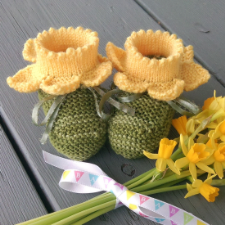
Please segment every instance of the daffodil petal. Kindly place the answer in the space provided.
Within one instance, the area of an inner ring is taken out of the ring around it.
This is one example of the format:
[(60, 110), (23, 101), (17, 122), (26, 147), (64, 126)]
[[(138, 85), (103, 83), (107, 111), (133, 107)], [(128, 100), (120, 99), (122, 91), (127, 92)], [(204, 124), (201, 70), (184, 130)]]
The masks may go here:
[(167, 159), (166, 162), (171, 170), (175, 173), (179, 175), (180, 175), (180, 173), (179, 169), (176, 168), (172, 159)]
[(201, 180), (198, 179), (194, 180), (194, 182), (192, 184), (193, 187), (196, 188), (201, 186), (203, 182)]
[(190, 149), (194, 144), (194, 142), (192, 138), (189, 138), (188, 145), (188, 149)]
[(186, 129), (187, 133), (193, 133), (194, 132), (195, 122), (193, 119), (189, 119), (186, 124)]
[(186, 185), (188, 192), (192, 190), (193, 189), (191, 184), (187, 183)]
[(208, 126), (207, 124), (207, 128), (214, 129), (217, 127), (217, 123), (213, 122), (211, 122)]
[(188, 152), (187, 148), (184, 143), (184, 137), (181, 133), (180, 138), (180, 142), (182, 149), (183, 152), (185, 156), (186, 156)]
[(143, 154), (150, 159), (158, 159), (158, 154), (153, 154), (149, 152), (145, 151), (143, 151)]
[(166, 167), (166, 160), (161, 158), (158, 158), (156, 162), (156, 168), (160, 171), (165, 171)]
[(215, 171), (214, 170), (203, 163), (202, 162), (198, 162), (197, 164), (196, 162), (197, 167), (204, 171), (209, 172), (207, 173), (215, 174)]
[(194, 180), (198, 179), (197, 178), (197, 172), (196, 167), (194, 163), (189, 163), (189, 170)]
[(187, 165), (188, 165), (189, 161), (186, 157), (183, 157), (183, 158), (176, 160), (175, 165), (175, 167), (179, 169)]
[(208, 176), (206, 180), (203, 182), (209, 184), (210, 185), (212, 183), (212, 179), (218, 175), (216, 174), (211, 176), (211, 174), (208, 174)]
[(198, 137), (198, 138), (196, 142), (199, 143), (205, 143), (208, 139), (208, 133), (203, 135), (204, 134), (200, 134), (199, 132)]
[(190, 190), (185, 196), (184, 198), (186, 198), (199, 194), (199, 188), (195, 188), (195, 189)]
[(223, 168), (225, 168), (225, 162), (222, 162)]
[(217, 175), (218, 175), (220, 179), (222, 179), (224, 175), (223, 172), (223, 167), (221, 163), (222, 162), (215, 161), (214, 166), (215, 171)]
[(208, 136), (208, 137), (212, 138), (213, 135), (215, 131), (214, 130), (210, 130)]
[(225, 135), (223, 135), (219, 138), (224, 142), (225, 142)]
[(202, 163), (206, 164), (204, 165), (209, 165), (213, 164), (215, 160), (213, 156), (212, 156), (207, 159), (202, 161)]

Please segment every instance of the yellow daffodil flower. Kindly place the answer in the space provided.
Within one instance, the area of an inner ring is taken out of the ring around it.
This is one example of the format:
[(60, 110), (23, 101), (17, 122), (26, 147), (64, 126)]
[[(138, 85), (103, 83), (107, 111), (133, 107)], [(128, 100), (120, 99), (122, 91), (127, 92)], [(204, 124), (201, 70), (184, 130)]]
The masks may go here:
[(187, 118), (184, 114), (184, 116), (182, 116), (176, 119), (173, 119), (172, 122), (173, 127), (177, 130), (178, 133), (183, 135), (187, 135), (186, 126), (187, 122)]
[(219, 122), (221, 122), (224, 118), (225, 120), (225, 98), (221, 97), (216, 97), (216, 93), (214, 90), (214, 97), (209, 98), (205, 100), (204, 104), (203, 108), (202, 106), (203, 111), (197, 115), (192, 117), (192, 118), (196, 124), (200, 124), (203, 120), (210, 116), (212, 116), (211, 123), (206, 127), (213, 129), (215, 129)]
[(210, 136), (213, 140), (219, 138), (224, 142), (225, 142), (225, 120), (224, 120), (218, 124), (214, 132), (213, 130), (209, 132), (209, 138)]
[(210, 165), (213, 164), (215, 171), (219, 178), (222, 179), (224, 177), (223, 170), (224, 168), (225, 170), (225, 143), (218, 144), (216, 143), (217, 148), (212, 155), (208, 159), (203, 161), (206, 165)]
[(185, 197), (186, 198), (190, 197), (194, 195), (196, 195), (200, 193), (208, 202), (214, 202), (216, 197), (219, 195), (219, 188), (214, 187), (210, 185), (212, 181), (213, 180), (211, 179), (217, 175), (212, 175), (214, 176), (208, 177), (203, 183), (202, 181), (198, 179), (193, 182), (192, 185), (188, 184), (187, 183), (187, 188), (188, 192)]
[(210, 152), (206, 150), (206, 145), (201, 143), (194, 143), (194, 142), (190, 137), (189, 140), (188, 147), (189, 151), (188, 151), (186, 146), (184, 143), (184, 138), (182, 134), (180, 136), (180, 141), (183, 153), (186, 156), (175, 161), (175, 167), (180, 170), (182, 168), (188, 165), (189, 165), (189, 169), (193, 179), (197, 179), (197, 171), (196, 166), (200, 169), (209, 173), (215, 173), (214, 170), (209, 167), (205, 164), (201, 162), (203, 160), (209, 157), (210, 156)]
[(210, 109), (209, 108), (209, 107), (213, 101), (214, 101), (215, 97), (210, 97), (212, 98), (209, 98), (204, 101), (204, 106), (203, 104), (202, 110)]
[[(214, 111), (215, 112), (220, 110), (221, 108), (224, 112), (225, 110), (225, 98), (220, 96), (221, 97), (216, 97), (216, 91), (214, 91), (214, 96), (212, 101), (209, 105), (208, 108), (210, 111)], [(208, 101), (209, 104), (210, 100), (209, 99), (205, 100)]]
[(173, 161), (170, 157), (177, 143), (176, 141), (170, 140), (166, 138), (162, 138), (159, 145), (159, 149), (158, 154), (148, 153), (150, 152), (144, 151), (142, 153), (150, 159), (157, 159), (156, 164), (156, 168), (160, 171), (165, 171), (167, 165), (173, 172), (179, 174), (180, 176), (180, 171), (174, 166), (174, 162)]

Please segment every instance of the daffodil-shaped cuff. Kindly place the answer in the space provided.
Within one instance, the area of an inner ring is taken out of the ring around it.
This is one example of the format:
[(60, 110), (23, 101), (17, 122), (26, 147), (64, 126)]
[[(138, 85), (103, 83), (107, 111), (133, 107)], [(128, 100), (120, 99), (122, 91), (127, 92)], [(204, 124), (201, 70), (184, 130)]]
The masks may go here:
[(133, 32), (130, 37), (128, 37), (125, 43), (125, 51), (109, 42), (106, 47), (107, 56), (112, 61), (113, 65), (119, 72), (115, 74), (114, 79), (115, 84), (122, 90), (135, 93), (140, 93), (148, 91), (149, 95), (156, 99), (168, 101), (176, 98), (184, 91), (182, 90), (190, 91), (207, 82), (210, 77), (209, 72), (193, 61), (194, 52), (192, 46), (184, 47), (181, 39), (177, 39), (175, 34), (171, 35), (167, 32), (156, 31), (155, 33), (151, 30), (146, 31), (141, 30), (138, 32)]
[(9, 86), (20, 92), (33, 92), (41, 89), (48, 94), (57, 95), (61, 95), (75, 91), (81, 84), (89, 87), (92, 86), (98, 86), (108, 78), (112, 71), (112, 63), (107, 59), (98, 54), (98, 47), (99, 41), (98, 34), (88, 29), (84, 30), (81, 26), (75, 29), (71, 27), (67, 29), (63, 27), (58, 30), (51, 28), (48, 31), (38, 34), (37, 38), (28, 40), (25, 44), (23, 54), (24, 59), (34, 63), (21, 70), (13, 77), (10, 77), (6, 80)]

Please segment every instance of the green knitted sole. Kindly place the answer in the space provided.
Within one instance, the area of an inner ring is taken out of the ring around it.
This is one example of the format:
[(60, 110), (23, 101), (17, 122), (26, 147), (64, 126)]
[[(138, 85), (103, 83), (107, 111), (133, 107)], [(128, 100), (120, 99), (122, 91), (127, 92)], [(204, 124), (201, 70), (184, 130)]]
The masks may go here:
[(168, 135), (171, 126), (171, 122), (174, 114), (174, 110), (165, 102), (153, 99), (146, 94), (144, 94), (138, 99), (130, 103), (127, 103), (129, 106), (135, 108), (135, 116), (133, 117), (126, 114), (122, 112), (117, 110), (114, 115), (109, 121), (109, 130), (108, 128), (109, 139), (112, 149), (117, 153), (128, 159), (134, 159), (139, 158), (143, 156), (143, 150), (150, 152), (154, 151), (158, 147), (160, 140)]
[[(65, 100), (60, 108), (58, 115), (54, 123), (54, 126), (49, 136), (50, 141), (56, 150), (70, 158), (81, 161), (85, 160), (91, 157), (97, 153), (105, 143), (107, 136), (107, 123), (102, 120), (96, 113), (95, 101), (92, 93), (88, 89), (82, 88), (78, 88), (75, 92), (68, 94)], [(43, 108), (45, 115), (46, 115), (52, 104), (53, 100), (43, 103)], [(49, 95), (40, 90), (38, 92), (39, 99), (41, 100)]]

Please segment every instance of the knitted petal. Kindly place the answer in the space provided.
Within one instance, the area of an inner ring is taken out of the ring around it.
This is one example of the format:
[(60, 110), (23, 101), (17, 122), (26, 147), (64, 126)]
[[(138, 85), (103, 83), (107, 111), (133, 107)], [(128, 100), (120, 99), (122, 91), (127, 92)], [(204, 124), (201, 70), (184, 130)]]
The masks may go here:
[(148, 87), (148, 93), (151, 97), (156, 98), (160, 100), (168, 101), (172, 100), (176, 98), (183, 92), (184, 86), (184, 82), (183, 80), (175, 79), (174, 80), (170, 82), (160, 83), (151, 83)]
[(39, 76), (38, 77), (34, 77), (32, 74), (33, 65), (30, 65), (25, 68), (18, 71), (17, 74), (12, 77), (8, 77), (7, 80), (8, 85), (12, 88), (13, 88), (17, 91), (21, 92), (25, 92), (25, 93), (37, 91), (41, 82), (41, 80), (46, 76), (39, 74)]
[(33, 62), (33, 63), (36, 62), (36, 52), (35, 48), (34, 39), (28, 39), (25, 44), (24, 46), (23, 55), (24, 59), (28, 61)]
[(190, 45), (184, 48), (184, 53), (182, 58), (182, 62), (184, 62), (189, 63), (193, 61), (194, 53), (193, 48), (194, 47)]
[(184, 89), (186, 90), (184, 91), (190, 91), (195, 89), (201, 85), (205, 83), (209, 80), (210, 76), (208, 71), (200, 66), (200, 65), (193, 62), (189, 63), (184, 63), (182, 66), (181, 75), (181, 79), (183, 79), (185, 83)]
[(111, 74), (112, 70), (112, 64), (109, 60), (104, 57), (98, 56), (100, 63), (95, 69), (88, 72), (82, 75), (81, 79), (81, 83), (88, 87), (91, 87), (98, 86), (104, 82)]
[(146, 91), (149, 85), (148, 83), (139, 81), (134, 79), (134, 80), (130, 77), (129, 77), (125, 75), (127, 74), (118, 72), (114, 76), (114, 82), (121, 90), (134, 93), (142, 93)]
[(80, 86), (80, 78), (72, 75), (71, 77), (48, 77), (44, 80), (42, 82), (40, 85), (40, 89), (41, 89), (46, 93), (54, 95), (61, 95), (73, 92), (74, 91)]
[(107, 56), (110, 60), (111, 62), (112, 60), (113, 65), (118, 71), (122, 71), (123, 72), (125, 70), (123, 64), (126, 54), (126, 53), (123, 49), (116, 47), (113, 43), (109, 42), (106, 46), (106, 50)]

